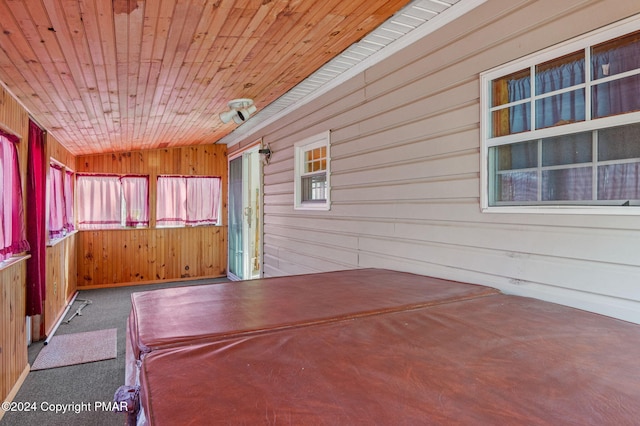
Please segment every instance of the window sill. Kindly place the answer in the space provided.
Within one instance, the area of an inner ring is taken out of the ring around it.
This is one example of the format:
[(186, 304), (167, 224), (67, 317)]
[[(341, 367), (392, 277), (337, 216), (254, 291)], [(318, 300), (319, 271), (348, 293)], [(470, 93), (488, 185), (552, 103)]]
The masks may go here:
[(85, 229), (79, 229), (76, 231), (81, 232), (92, 232), (113, 231), (124, 231), (131, 230), (129, 231), (141, 230), (152, 229), (148, 226), (141, 226), (139, 227), (127, 227), (107, 228)]
[(221, 224), (205, 224), (201, 225), (177, 226), (162, 226), (148, 227), (150, 226), (142, 227), (130, 227), (114, 228), (92, 229), (80, 229), (73, 232), (98, 232), (121, 231), (133, 231), (146, 230), (169, 229), (194, 228), (219, 227), (226, 226)]
[(55, 239), (50, 239), (47, 243), (46, 247), (52, 247), (58, 244), (63, 241), (67, 238), (70, 237), (78, 232), (78, 230), (74, 230), (63, 236)]
[(8, 268), (13, 265), (22, 261), (25, 261), (31, 257), (31, 255), (27, 254), (23, 255), (21, 255), (13, 257), (3, 261), (0, 261), (0, 271), (4, 270)]
[(635, 215), (640, 216), (640, 207), (634, 206), (623, 207), (615, 206), (572, 206), (562, 205), (560, 206), (513, 206), (485, 207), (481, 209), (483, 213), (530, 214), (562, 214), (585, 215), (617, 215), (630, 216)]
[(295, 210), (299, 210), (320, 211), (329, 211), (330, 209), (330, 204), (328, 203), (303, 203), (299, 204), (296, 204), (294, 207)]
[(199, 225), (181, 225), (161, 226), (157, 226), (152, 229), (178, 229), (185, 228), (183, 229), (199, 228), (216, 227), (220, 227), (224, 225), (218, 224), (201, 224)]

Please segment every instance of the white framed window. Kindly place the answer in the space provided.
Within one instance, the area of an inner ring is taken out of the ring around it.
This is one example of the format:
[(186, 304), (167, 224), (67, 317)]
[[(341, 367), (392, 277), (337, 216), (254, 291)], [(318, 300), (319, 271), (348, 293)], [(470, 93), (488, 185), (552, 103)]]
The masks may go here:
[(640, 18), (627, 20), (481, 74), (481, 208), (488, 212), (542, 212), (567, 213), (640, 214)]
[(302, 140), (294, 145), (294, 162), (295, 184), (294, 189), (295, 205), (295, 209), (306, 210), (330, 210), (330, 132), (328, 131)]

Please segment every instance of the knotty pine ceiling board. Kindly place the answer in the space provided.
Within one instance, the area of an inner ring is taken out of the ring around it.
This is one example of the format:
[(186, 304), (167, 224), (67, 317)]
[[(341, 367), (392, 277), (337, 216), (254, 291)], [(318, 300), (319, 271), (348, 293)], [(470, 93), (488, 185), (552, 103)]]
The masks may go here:
[(215, 0), (0, 0), (0, 80), (40, 124), (74, 155), (78, 155), (214, 143), (235, 129), (235, 123), (222, 124), (218, 116), (233, 98), (252, 98), (260, 111), (330, 60), (369, 33), (407, 4), (410, 0)]

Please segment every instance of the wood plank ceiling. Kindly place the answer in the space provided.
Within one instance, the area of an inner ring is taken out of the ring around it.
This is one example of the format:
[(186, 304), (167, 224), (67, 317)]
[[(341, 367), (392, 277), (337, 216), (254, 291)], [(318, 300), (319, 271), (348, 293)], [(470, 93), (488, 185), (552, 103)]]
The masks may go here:
[(252, 98), (259, 109), (264, 108), (345, 49), (359, 40), (407, 4), (408, 0), (114, 0), (0, 0), (0, 79), (5, 87), (16, 96), (34, 118), (74, 155), (159, 148), (217, 142), (237, 126), (233, 122), (224, 125), (217, 116), (233, 98)]

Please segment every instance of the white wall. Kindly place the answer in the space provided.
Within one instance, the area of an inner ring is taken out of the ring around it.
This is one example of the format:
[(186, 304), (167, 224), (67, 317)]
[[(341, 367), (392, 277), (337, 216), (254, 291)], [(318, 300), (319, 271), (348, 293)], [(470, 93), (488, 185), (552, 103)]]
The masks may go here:
[[(264, 168), (264, 273), (269, 276), (363, 267), (383, 267), (493, 286), (510, 293), (541, 298), (640, 323), (640, 216), (492, 214), (480, 212), (479, 73), (639, 12), (640, 2), (614, 0), (592, 1), (564, 0), (517, 1), (513, 0), (488, 0), (485, 4), (259, 132), (247, 136), (246, 142), (262, 136), (273, 152), (271, 163)], [(332, 206), (328, 213), (293, 210), (293, 144), (299, 140), (331, 128)]]

